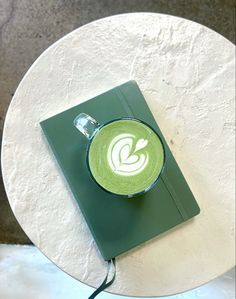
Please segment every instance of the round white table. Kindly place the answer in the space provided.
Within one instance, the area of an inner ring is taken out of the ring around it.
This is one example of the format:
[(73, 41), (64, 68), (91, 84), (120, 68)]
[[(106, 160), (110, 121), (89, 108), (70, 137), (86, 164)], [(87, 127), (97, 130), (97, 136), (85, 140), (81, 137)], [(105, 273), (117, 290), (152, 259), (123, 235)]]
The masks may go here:
[(131, 79), (136, 79), (181, 169), (201, 208), (201, 213), (194, 219), (118, 257), (116, 282), (107, 290), (113, 293), (134, 296), (159, 296), (179, 293), (199, 286), (220, 275), (234, 266), (234, 92), (235, 47), (232, 43), (212, 30), (193, 22), (172, 16), (148, 13), (137, 13), (114, 16), (93, 22), (78, 29), (67, 35), (54, 44), (39, 57), (26, 74), (19, 86), (10, 105), (6, 118), (2, 146), (2, 166), (4, 182), (11, 207), (20, 224), (31, 240), (46, 256), (67, 273), (87, 284), (96, 287), (101, 283), (101, 278), (106, 274), (106, 264), (101, 257), (83, 217), (49, 149), (39, 125), (40, 121), (45, 119)]

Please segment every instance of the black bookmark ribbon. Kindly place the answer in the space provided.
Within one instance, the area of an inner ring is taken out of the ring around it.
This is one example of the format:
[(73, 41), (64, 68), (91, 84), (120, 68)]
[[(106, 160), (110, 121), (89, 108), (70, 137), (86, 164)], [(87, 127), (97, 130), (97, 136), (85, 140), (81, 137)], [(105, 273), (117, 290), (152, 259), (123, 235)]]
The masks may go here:
[[(115, 258), (112, 259), (108, 261), (108, 265), (107, 274), (103, 282), (102, 283), (94, 292), (88, 299), (93, 299), (100, 293), (107, 288), (114, 282), (116, 275), (116, 269), (115, 262)], [(113, 271), (113, 273), (112, 277), (109, 282), (108, 279), (108, 278), (111, 271)]]

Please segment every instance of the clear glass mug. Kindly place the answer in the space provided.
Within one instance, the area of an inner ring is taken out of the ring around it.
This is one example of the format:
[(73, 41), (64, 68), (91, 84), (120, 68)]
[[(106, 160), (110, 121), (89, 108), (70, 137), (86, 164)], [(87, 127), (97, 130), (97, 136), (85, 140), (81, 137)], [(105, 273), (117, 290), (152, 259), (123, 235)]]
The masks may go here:
[(101, 125), (92, 117), (85, 113), (80, 113), (74, 120), (75, 127), (88, 139), (87, 156), (87, 161), (88, 169), (93, 179), (99, 187), (112, 194), (124, 197), (133, 197), (145, 193), (155, 185), (160, 177), (164, 167), (165, 161), (165, 151), (163, 143), (157, 132), (143, 121), (133, 118), (122, 118), (113, 120)]

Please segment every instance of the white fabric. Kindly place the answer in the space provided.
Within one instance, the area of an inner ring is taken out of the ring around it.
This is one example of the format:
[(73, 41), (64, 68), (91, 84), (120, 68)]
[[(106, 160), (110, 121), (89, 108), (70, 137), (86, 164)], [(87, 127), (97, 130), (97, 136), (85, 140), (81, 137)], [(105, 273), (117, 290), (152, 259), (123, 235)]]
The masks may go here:
[[(67, 298), (72, 299), (87, 299), (93, 293), (94, 289), (79, 282), (63, 272), (42, 255), (38, 249), (33, 246), (17, 246), (0, 244), (0, 299), (63, 299)], [(235, 289), (234, 282), (235, 274), (234, 269), (210, 283), (202, 287), (180, 295), (158, 298), (163, 299), (207, 299), (211, 298), (218, 299), (235, 299)], [(128, 299), (128, 297), (113, 295), (104, 292), (98, 295), (98, 299)]]

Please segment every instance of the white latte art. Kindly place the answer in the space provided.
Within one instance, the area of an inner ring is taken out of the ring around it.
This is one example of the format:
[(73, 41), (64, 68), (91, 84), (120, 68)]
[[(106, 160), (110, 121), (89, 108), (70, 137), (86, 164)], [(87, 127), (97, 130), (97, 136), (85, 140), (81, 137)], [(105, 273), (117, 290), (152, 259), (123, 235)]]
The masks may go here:
[(107, 157), (110, 168), (117, 174), (124, 176), (132, 176), (140, 173), (145, 168), (149, 161), (149, 157), (147, 152), (139, 153), (138, 151), (146, 147), (148, 143), (148, 140), (142, 139), (138, 139), (133, 150), (132, 149), (134, 145), (135, 140), (135, 136), (131, 134), (121, 134), (113, 138), (108, 148)]

